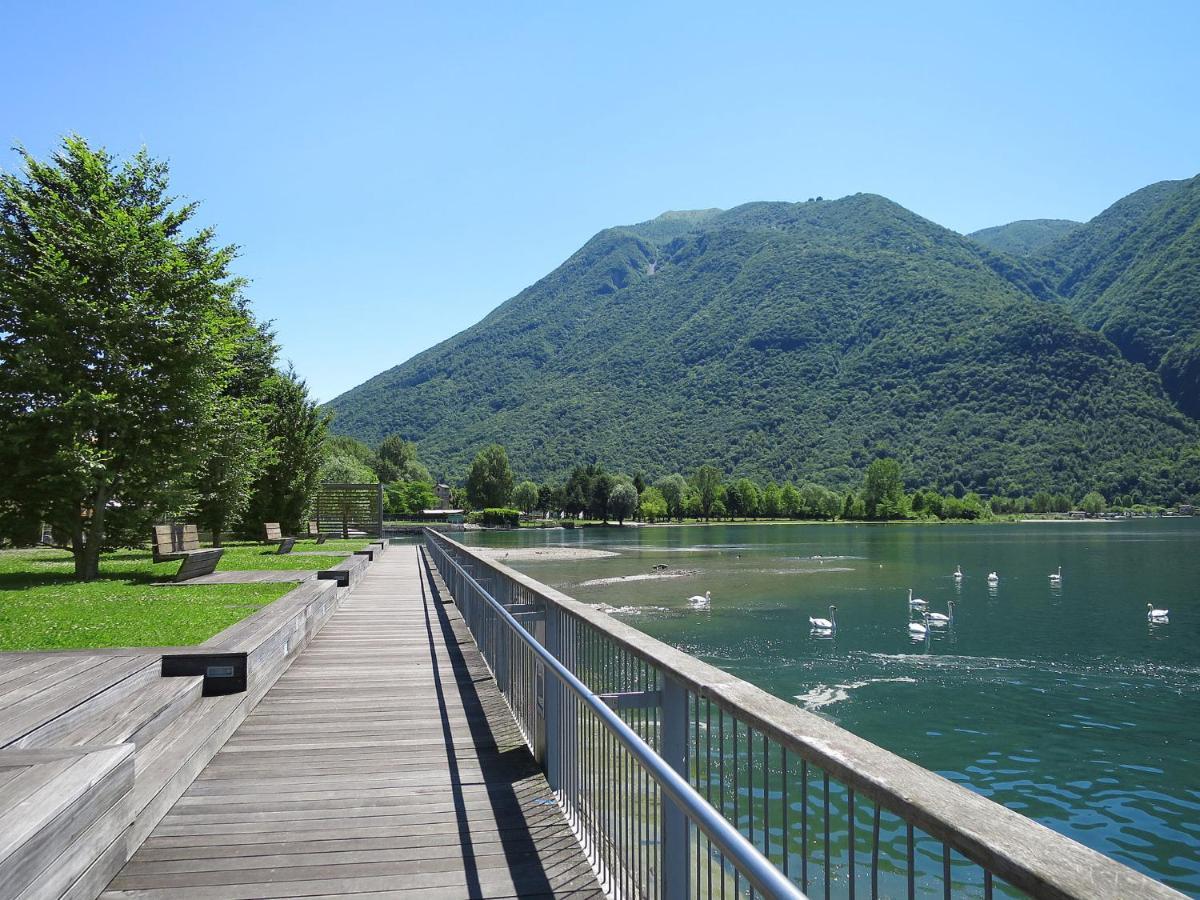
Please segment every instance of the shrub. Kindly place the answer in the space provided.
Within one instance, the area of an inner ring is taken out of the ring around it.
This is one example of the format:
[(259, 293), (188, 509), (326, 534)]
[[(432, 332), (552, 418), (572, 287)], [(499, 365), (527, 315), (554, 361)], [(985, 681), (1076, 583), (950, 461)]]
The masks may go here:
[(478, 524), (486, 526), (497, 526), (518, 527), (521, 513), (518, 509), (491, 507), (470, 513), (467, 517), (467, 521), (473, 524)]

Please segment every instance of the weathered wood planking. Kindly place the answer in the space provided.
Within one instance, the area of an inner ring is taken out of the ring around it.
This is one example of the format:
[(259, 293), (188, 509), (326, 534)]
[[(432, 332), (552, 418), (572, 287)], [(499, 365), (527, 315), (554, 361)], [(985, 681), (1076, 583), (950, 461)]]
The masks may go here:
[(362, 580), (313, 642), (274, 685), (112, 881), (103, 898), (239, 898), (371, 894), (423, 897), (603, 896), (598, 884), (455, 609), (433, 601), (421, 577), (415, 548), (404, 547), (379, 556), (363, 577), (362, 562), (346, 562)]

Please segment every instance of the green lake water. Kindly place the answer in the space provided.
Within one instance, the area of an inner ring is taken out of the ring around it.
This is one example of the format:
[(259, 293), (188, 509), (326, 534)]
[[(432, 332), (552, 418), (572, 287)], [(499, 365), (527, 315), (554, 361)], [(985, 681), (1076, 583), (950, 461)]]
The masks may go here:
[[(511, 565), (587, 603), (605, 604), (616, 617), (889, 749), (1192, 895), (1200, 896), (1200, 518), (1097, 523), (1050, 523), (985, 526), (745, 525), (468, 533), (465, 542), (495, 546), (563, 545), (616, 550), (617, 558), (517, 563)], [(940, 613), (956, 601), (955, 624), (916, 644), (909, 638), (908, 588)], [(679, 579), (592, 584), (588, 581), (647, 573), (659, 563), (696, 573)], [(809, 615), (827, 617), (829, 605), (837, 605), (838, 628), (832, 640), (810, 633)], [(1146, 603), (1170, 610), (1169, 624), (1148, 624)], [(687, 598), (708, 591), (713, 595), (708, 608), (693, 608)], [(1046, 577), (1062, 566), (1061, 586)], [(993, 569), (1001, 580), (992, 588), (985, 577)], [(965, 575), (960, 583), (951, 576), (958, 565)]]

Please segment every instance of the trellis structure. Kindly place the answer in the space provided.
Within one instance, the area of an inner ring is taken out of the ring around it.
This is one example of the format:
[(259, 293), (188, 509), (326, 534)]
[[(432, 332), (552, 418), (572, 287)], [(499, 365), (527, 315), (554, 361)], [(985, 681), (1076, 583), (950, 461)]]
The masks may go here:
[(313, 514), (319, 531), (347, 538), (355, 532), (383, 536), (383, 485), (379, 483), (324, 483), (319, 486), (313, 507)]

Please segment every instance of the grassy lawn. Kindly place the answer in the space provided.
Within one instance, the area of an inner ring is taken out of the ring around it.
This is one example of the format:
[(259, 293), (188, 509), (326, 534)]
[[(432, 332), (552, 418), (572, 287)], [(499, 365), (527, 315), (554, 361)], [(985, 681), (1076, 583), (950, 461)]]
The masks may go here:
[[(153, 564), (149, 550), (119, 551), (102, 555), (100, 580), (88, 583), (74, 581), (71, 554), (61, 550), (0, 550), (0, 651), (199, 644), (293, 589), (294, 583), (235, 585), (155, 586), (152, 582), (171, 579), (180, 562)], [(280, 556), (262, 543), (229, 543), (218, 569), (321, 569), (336, 563), (345, 556)], [(312, 541), (298, 541), (294, 552), (316, 550), (352, 551), (366, 546), (366, 540), (330, 540), (318, 549)]]

